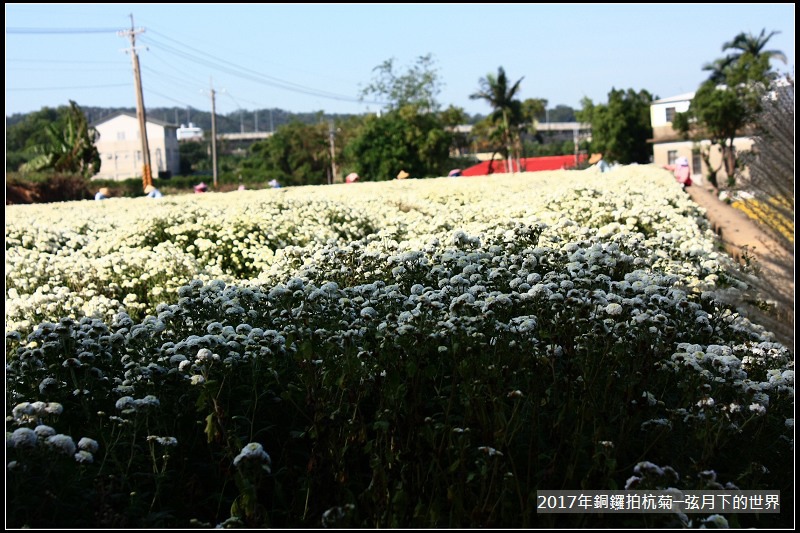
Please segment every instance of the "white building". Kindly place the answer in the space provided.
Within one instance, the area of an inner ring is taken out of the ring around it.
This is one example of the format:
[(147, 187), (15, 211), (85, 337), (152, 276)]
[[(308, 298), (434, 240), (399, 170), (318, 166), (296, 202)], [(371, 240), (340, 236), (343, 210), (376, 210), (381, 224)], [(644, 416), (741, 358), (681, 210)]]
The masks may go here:
[[(691, 102), (696, 93), (692, 92), (653, 101), (650, 106), (651, 124), (653, 132), (653, 163), (660, 166), (674, 164), (678, 157), (685, 157), (691, 162), (692, 180), (698, 183), (704, 183), (704, 177), (708, 174), (708, 169), (700, 154), (700, 149), (707, 150), (710, 146), (710, 140), (693, 141), (685, 139), (673, 129), (672, 124), (675, 114), (688, 111)], [(718, 175), (718, 183), (724, 184), (727, 175), (722, 160), (721, 151), (717, 148), (713, 148), (710, 154), (710, 161), (713, 168), (719, 167)], [(734, 146), (737, 152), (749, 151), (754, 143), (750, 137), (736, 137), (734, 141)]]
[(177, 129), (177, 137), (178, 141), (198, 141), (203, 140), (203, 132), (202, 128), (196, 126), (190, 121), (188, 126), (181, 124), (180, 128)]
[[(100, 171), (94, 178), (120, 180), (142, 177), (144, 162), (142, 156), (142, 146), (138, 119), (135, 113), (120, 111), (97, 121), (91, 125), (100, 133), (96, 145), (102, 161)], [(155, 119), (147, 118), (146, 126), (152, 177), (157, 178), (165, 178), (178, 173), (180, 164), (180, 158), (177, 135), (177, 126)]]

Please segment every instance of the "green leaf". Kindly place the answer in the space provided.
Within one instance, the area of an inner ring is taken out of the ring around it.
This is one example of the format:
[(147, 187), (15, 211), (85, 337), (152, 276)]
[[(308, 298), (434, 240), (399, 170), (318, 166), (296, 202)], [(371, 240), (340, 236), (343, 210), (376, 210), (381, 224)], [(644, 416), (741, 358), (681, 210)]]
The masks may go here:
[(204, 430), (207, 435), (207, 440), (209, 443), (213, 442), (217, 437), (218, 439), (219, 433), (215, 421), (215, 417), (214, 413), (210, 413), (206, 418), (206, 425)]

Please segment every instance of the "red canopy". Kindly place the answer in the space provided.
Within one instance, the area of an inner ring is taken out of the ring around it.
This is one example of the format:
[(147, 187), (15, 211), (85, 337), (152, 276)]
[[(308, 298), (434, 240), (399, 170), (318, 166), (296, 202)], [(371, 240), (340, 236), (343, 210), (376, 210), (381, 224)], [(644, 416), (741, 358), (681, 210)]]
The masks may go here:
[[(516, 160), (513, 161), (515, 171), (527, 172), (564, 169), (572, 168), (576, 166), (575, 155), (563, 155), (561, 156), (548, 156), (525, 158), (520, 159), (521, 170), (517, 168)], [(485, 161), (471, 167), (467, 168), (462, 171), (462, 176), (477, 176), (501, 173), (506, 173), (506, 160), (495, 160), (493, 161)], [(579, 154), (579, 161), (583, 163), (586, 159), (586, 154)]]

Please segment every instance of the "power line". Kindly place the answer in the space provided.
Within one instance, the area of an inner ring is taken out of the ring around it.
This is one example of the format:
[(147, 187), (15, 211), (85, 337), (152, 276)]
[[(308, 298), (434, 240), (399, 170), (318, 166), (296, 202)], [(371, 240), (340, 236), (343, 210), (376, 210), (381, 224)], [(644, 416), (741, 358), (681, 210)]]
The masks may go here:
[(8, 28), (6, 28), (6, 33), (21, 34), (79, 34), (102, 33), (115, 33), (119, 31), (119, 28), (36, 28), (14, 27)]
[(144, 40), (151, 45), (158, 46), (165, 50), (181, 57), (197, 63), (235, 76), (262, 84), (304, 94), (343, 101), (358, 102), (359, 100), (346, 96), (333, 93), (328, 93), (309, 88), (281, 80), (273, 79), (270, 77), (250, 70), (251, 74), (245, 71), (250, 69), (236, 70), (243, 68), (231, 63), (221, 64), (199, 58), (190, 54), (176, 49), (170, 46), (152, 39)]
[(94, 85), (80, 86), (58, 87), (35, 87), (13, 88), (6, 88), (6, 91), (36, 91), (59, 90), (86, 89), (106, 88), (115, 87), (129, 87), (129, 84), (108, 84), (106, 85)]
[[(83, 67), (79, 68), (66, 66), (60, 67), (50, 67), (48, 71), (66, 71), (75, 72), (79, 71), (84, 72), (108, 72), (113, 69), (106, 67), (101, 67), (91, 68)], [(41, 72), (41, 68), (35, 67), (17, 67), (13, 66), (8, 68), (8, 70), (19, 71), (32, 71)], [(118, 70), (122, 70), (124, 67), (120, 66)]]
[(41, 59), (13, 58), (11, 59), (6, 59), (6, 62), (15, 62), (38, 63), (45, 63), (68, 64), (120, 64), (120, 61), (99, 61), (77, 60), (63, 60)]
[(181, 101), (175, 99), (169, 96), (160, 93), (149, 88), (148, 89), (148, 93), (151, 93), (161, 97), (179, 104), (183, 107), (193, 107), (191, 105)]
[(152, 33), (179, 44), (184, 47), (221, 63), (215, 63), (186, 52), (176, 49), (171, 46), (148, 37), (145, 41), (173, 53), (185, 59), (226, 72), (239, 77), (270, 86), (284, 89), (289, 91), (301, 93), (324, 98), (357, 103), (384, 105), (386, 102), (370, 101), (364, 101), (358, 98), (320, 90), (312, 88), (272, 76), (267, 75), (214, 56), (180, 42), (151, 28)]
[(184, 90), (188, 88), (193, 90), (194, 89), (190, 84), (186, 84), (187, 80), (177, 76), (155, 69), (151, 67), (142, 67), (142, 71), (154, 74), (157, 76), (159, 81), (165, 81), (171, 83), (180, 88)]
[[(386, 102), (369, 101), (354, 97), (317, 89), (261, 73), (207, 53), (178, 41), (155, 30), (150, 31), (189, 50), (196, 52), (199, 56), (181, 50), (152, 38), (141, 36), (140, 40), (150, 44), (157, 48), (189, 61), (251, 81), (268, 86), (317, 97), (353, 103), (384, 105)], [(119, 28), (52, 28), (30, 27), (6, 27), (6, 33), (19, 34), (77, 34), (112, 33), (119, 34)], [(7, 91), (39, 91), (85, 89), (119, 87), (128, 86), (128, 84), (106, 84), (98, 85), (51, 87), (6, 88)], [(117, 63), (108, 61), (70, 61), (27, 59), (12, 59), (7, 61), (15, 61), (37, 63), (54, 63), (67, 65), (75, 63)], [(159, 58), (163, 63), (168, 63)], [(255, 102), (250, 103), (262, 105)]]

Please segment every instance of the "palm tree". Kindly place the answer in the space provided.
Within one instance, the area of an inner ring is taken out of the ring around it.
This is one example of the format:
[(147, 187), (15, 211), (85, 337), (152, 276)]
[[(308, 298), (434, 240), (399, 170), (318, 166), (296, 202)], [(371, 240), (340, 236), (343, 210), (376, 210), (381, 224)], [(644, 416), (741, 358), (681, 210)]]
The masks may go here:
[(770, 39), (780, 32), (772, 31), (769, 35), (765, 35), (765, 29), (763, 29), (758, 36), (742, 32), (735, 36), (733, 40), (723, 44), (722, 51), (733, 50), (734, 52), (703, 66), (701, 70), (710, 71), (708, 80), (718, 84), (724, 84), (728, 79), (729, 70), (736, 66), (745, 55), (749, 59), (748, 63), (761, 66), (755, 71), (744, 75), (749, 76), (755, 75), (755, 78), (768, 77), (769, 60), (774, 58), (787, 64), (787, 59), (784, 53), (778, 50), (768, 50), (764, 49)]
[(479, 80), (480, 90), (470, 96), (470, 99), (482, 99), (488, 102), (494, 110), (492, 117), (496, 120), (502, 118), (502, 127), (507, 151), (508, 163), (508, 172), (513, 171), (512, 150), (513, 132), (511, 128), (518, 124), (520, 116), (521, 102), (515, 98), (519, 90), (522, 78), (509, 87), (507, 76), (502, 66), (498, 70), (497, 76), (490, 74)]
[(767, 36), (763, 28), (758, 36), (741, 32), (731, 41), (724, 44), (721, 50), (736, 50), (737, 52), (731, 55), (733, 62), (747, 52), (755, 58), (766, 57), (770, 59), (777, 59), (786, 64), (787, 60), (786, 56), (782, 51), (776, 50), (763, 50), (767, 43), (772, 37), (781, 32), (773, 31)]
[(719, 58), (712, 63), (708, 63), (703, 66), (702, 70), (710, 72), (708, 80), (716, 84), (723, 84), (725, 81), (727, 68), (736, 60), (730, 55), (724, 58)]

